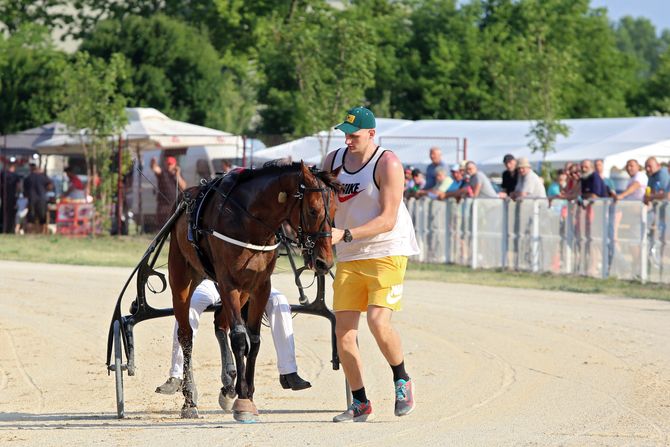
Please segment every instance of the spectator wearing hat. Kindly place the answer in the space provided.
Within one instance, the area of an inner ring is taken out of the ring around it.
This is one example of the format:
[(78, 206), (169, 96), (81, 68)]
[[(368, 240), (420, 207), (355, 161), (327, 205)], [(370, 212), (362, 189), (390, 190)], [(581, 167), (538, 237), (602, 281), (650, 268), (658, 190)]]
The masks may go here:
[(509, 197), (515, 190), (517, 183), (518, 178), (517, 165), (517, 161), (512, 154), (506, 154), (503, 159), (503, 163), (506, 169), (502, 175), (502, 190), (499, 197)]
[(510, 195), (511, 198), (515, 200), (527, 198), (546, 198), (547, 196), (544, 184), (541, 178), (533, 171), (528, 159), (523, 157), (518, 160), (517, 166), (518, 174), (517, 184), (514, 191)]
[(433, 188), (429, 189), (423, 189), (417, 192), (417, 197), (427, 196), (433, 199), (438, 198), (438, 194), (445, 193), (453, 182), (452, 178), (448, 176), (444, 168), (439, 165), (435, 170), (436, 183)]
[(416, 197), (417, 193), (425, 187), (426, 180), (424, 175), (419, 168), (414, 168), (411, 172), (411, 187), (405, 190), (404, 194), (406, 198), (412, 197)]
[(442, 168), (444, 173), (444, 163), (442, 162), (441, 155), (442, 157), (441, 150), (437, 147), (432, 147), (429, 152), (429, 156), (431, 160), (431, 164), (427, 165), (425, 176), (426, 180), (423, 189), (430, 190), (434, 188), (437, 182), (436, 173), (436, 168)]
[(64, 173), (67, 175), (69, 185), (67, 190), (61, 195), (61, 199), (74, 200), (86, 200), (86, 195), (84, 183), (81, 180), (73, 171), (72, 167), (69, 166), (64, 169)]
[(164, 160), (164, 168), (160, 167), (155, 156), (151, 161), (151, 168), (156, 176), (158, 183), (157, 206), (157, 223), (160, 228), (168, 220), (172, 212), (172, 207), (176, 200), (177, 194), (179, 190), (183, 191), (187, 186), (186, 182), (181, 175), (181, 171), (179, 166), (175, 157), (171, 156), (167, 156)]
[(484, 198), (497, 198), (498, 196), (490, 180), (483, 172), (479, 171), (476, 163), (472, 161), (468, 161), (465, 167), (465, 171), (469, 178), (467, 187), (461, 188), (461, 193), (463, 196), (475, 198), (481, 197)]
[(457, 163), (450, 166), (450, 173), (452, 181), (450, 185), (445, 192), (436, 194), (438, 199), (457, 198), (461, 198), (461, 193), (459, 192), (465, 185), (464, 173), (464, 169), (461, 168), (460, 164)]

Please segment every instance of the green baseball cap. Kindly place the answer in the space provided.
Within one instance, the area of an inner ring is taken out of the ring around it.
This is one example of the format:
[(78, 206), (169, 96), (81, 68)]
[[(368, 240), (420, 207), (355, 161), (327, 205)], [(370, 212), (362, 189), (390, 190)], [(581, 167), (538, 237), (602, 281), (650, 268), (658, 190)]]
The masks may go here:
[(347, 134), (353, 133), (361, 129), (374, 129), (376, 126), (376, 121), (373, 113), (369, 109), (362, 107), (355, 107), (347, 111), (347, 112), (344, 122), (334, 127)]

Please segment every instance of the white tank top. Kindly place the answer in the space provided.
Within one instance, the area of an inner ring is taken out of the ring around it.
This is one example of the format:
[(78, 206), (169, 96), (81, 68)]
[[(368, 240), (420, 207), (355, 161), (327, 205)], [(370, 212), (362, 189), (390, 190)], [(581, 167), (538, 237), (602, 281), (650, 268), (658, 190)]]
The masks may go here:
[[(386, 150), (378, 146), (374, 154), (367, 163), (356, 172), (348, 172), (344, 166), (344, 158), (347, 153), (347, 148), (339, 148), (334, 155), (331, 170), (343, 166), (337, 178), (344, 186), (338, 197), (338, 206), (335, 218), (336, 227), (342, 229), (350, 229), (364, 224), (380, 214), (381, 210), (379, 186), (376, 184), (374, 176), (379, 160)], [(404, 203), (400, 202), (398, 209), (397, 219), (394, 227), (391, 231), (365, 238), (355, 239), (351, 242), (342, 242), (336, 245), (338, 261), (348, 261), (379, 258), (389, 256), (409, 256), (420, 254), (411, 217)]]

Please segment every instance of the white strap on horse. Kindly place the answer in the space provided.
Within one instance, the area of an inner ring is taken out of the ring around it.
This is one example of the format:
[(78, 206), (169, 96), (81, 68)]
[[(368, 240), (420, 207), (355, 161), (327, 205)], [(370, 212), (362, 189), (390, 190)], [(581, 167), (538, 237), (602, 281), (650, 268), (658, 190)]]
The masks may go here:
[(280, 244), (279, 242), (276, 244), (269, 246), (261, 246), (239, 241), (226, 236), (213, 230), (210, 233), (214, 236), (226, 242), (245, 248), (258, 251), (272, 251), (278, 248)]

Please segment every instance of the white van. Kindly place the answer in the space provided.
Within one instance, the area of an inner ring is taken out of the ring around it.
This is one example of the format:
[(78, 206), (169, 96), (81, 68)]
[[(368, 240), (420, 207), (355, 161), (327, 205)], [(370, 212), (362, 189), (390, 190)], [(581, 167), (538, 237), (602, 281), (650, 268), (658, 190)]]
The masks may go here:
[(196, 146), (186, 148), (145, 150), (141, 152), (142, 164), (141, 174), (138, 168), (133, 169), (132, 188), (126, 195), (128, 209), (133, 213), (128, 215), (147, 232), (157, 231), (162, 223), (156, 222), (157, 194), (157, 179), (151, 168), (151, 160), (155, 157), (161, 167), (164, 166), (164, 159), (169, 156), (175, 157), (181, 169), (182, 176), (189, 187), (198, 185), (201, 179), (211, 179), (217, 172), (221, 172), (222, 162), (227, 159), (233, 166), (242, 166), (244, 155), (241, 137), (238, 145)]

